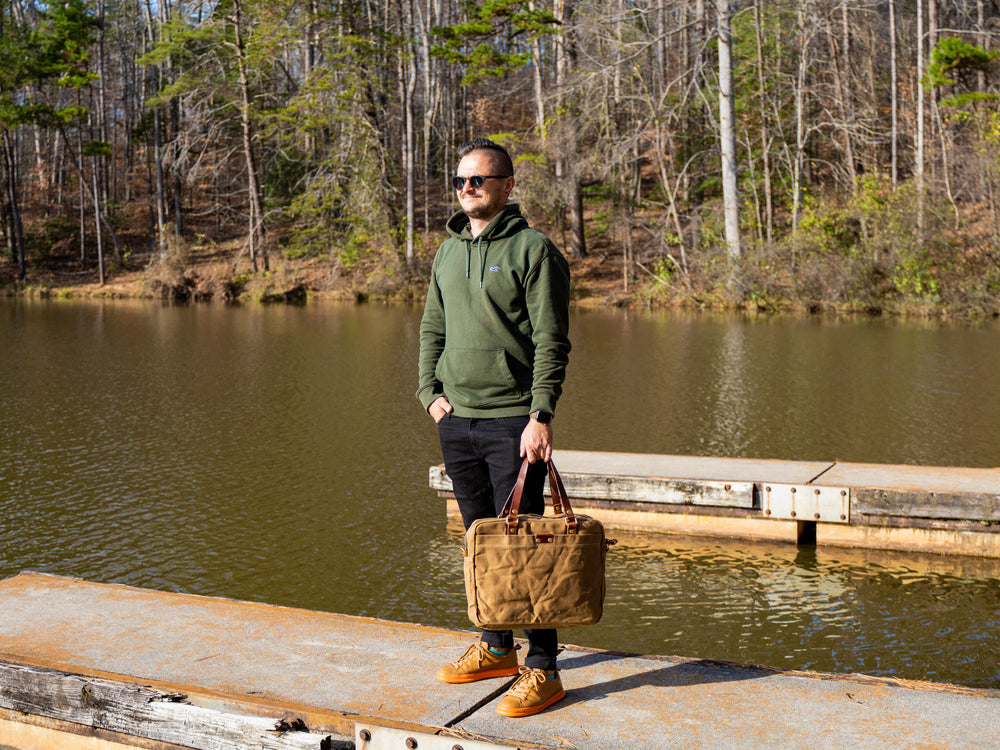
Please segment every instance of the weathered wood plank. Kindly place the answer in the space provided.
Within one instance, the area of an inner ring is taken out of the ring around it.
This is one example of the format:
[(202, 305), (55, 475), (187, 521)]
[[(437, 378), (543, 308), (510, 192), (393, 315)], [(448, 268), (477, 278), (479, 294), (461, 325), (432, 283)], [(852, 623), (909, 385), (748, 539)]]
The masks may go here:
[(833, 462), (799, 461), (680, 455), (668, 455), (566, 450), (557, 449), (553, 455), (560, 472), (673, 479), (720, 482), (774, 482), (790, 484), (807, 484), (830, 469)]
[(136, 750), (191, 750), (182, 746), (119, 733), (36, 715), (29, 715), (0, 708), (0, 750), (122, 750), (127, 747)]
[(603, 476), (588, 474), (561, 474), (570, 498), (602, 499), (684, 505), (697, 505), (748, 508), (753, 507), (753, 484), (748, 482), (724, 482), (629, 476)]
[(335, 746), (331, 736), (297, 729), (298, 724), (278, 718), (232, 714), (193, 705), (182, 695), (165, 693), (148, 687), (74, 675), (52, 670), (0, 662), (0, 707), (11, 710), (201, 750), (329, 750)]
[(1000, 495), (973, 493), (951, 493), (908, 491), (863, 488), (852, 490), (852, 510), (862, 514), (873, 515), (939, 519), (943, 520), (1000, 522)]
[[(634, 476), (603, 474), (590, 474), (560, 471), (568, 496), (574, 498), (679, 505), (694, 505), (745, 508), (753, 508), (753, 483), (732, 481), (706, 481), (647, 476)], [(430, 487), (440, 492), (452, 492), (452, 483), (441, 465), (430, 468)]]

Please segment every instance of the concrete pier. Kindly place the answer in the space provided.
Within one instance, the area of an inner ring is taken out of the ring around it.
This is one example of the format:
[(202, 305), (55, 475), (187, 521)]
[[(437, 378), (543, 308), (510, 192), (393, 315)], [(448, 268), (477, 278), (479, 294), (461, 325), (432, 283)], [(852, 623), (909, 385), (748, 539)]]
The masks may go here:
[(569, 748), (587, 750), (688, 748), (777, 750), (811, 748), (975, 750), (1000, 747), (1000, 692), (859, 676), (807, 673), (665, 656), (640, 656), (566, 646), (559, 659), (568, 698), (541, 714), (523, 719), (500, 718), (493, 709), (512, 680), (491, 680), (465, 685), (446, 685), (433, 678), (437, 667), (458, 656), (476, 636), (470, 633), (229, 600), (159, 592), (36, 574), (23, 574), (0, 582), (0, 747), (104, 750), (118, 746), (219, 750), (251, 748), (401, 748), (482, 750), (492, 748)]
[[(552, 455), (574, 507), (613, 527), (684, 534), (727, 537), (849, 547), (1000, 557), (1000, 469), (863, 464), (832, 461), (793, 461), (558, 450)], [(430, 467), (429, 485), (443, 496), (451, 497), (451, 483), (442, 465)], [(451, 501), (447, 512), (457, 514), (457, 506)]]

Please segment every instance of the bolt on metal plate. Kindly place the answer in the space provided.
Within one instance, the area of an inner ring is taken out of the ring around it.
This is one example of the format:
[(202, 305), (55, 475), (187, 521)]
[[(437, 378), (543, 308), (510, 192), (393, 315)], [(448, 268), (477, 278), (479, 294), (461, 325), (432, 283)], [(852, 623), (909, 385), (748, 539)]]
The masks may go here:
[(850, 523), (850, 492), (849, 488), (764, 483), (761, 487), (762, 510), (765, 518), (783, 520), (810, 521), (828, 523)]
[(383, 726), (367, 722), (355, 722), (355, 746), (357, 750), (518, 750), (513, 746), (469, 739), (462, 737), (435, 734), (427, 732)]

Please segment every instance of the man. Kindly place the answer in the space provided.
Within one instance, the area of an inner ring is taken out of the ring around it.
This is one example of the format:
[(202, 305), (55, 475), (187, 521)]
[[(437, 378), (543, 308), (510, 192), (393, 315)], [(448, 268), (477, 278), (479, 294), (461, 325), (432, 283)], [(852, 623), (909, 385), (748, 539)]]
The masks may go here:
[[(515, 483), (523, 457), (530, 461), (520, 512), (543, 513), (542, 490), (553, 443), (552, 418), (561, 391), (570, 349), (568, 337), (569, 271), (566, 260), (548, 238), (529, 227), (516, 204), (506, 203), (515, 183), (511, 158), (503, 146), (482, 137), (459, 148), (460, 161), (453, 182), (462, 209), (446, 222), (450, 237), (440, 246), (434, 261), (420, 332), (418, 398), (438, 426), (443, 458), (467, 529), (475, 519), (497, 516)], [(441, 668), (436, 676), (447, 683), (462, 683), (521, 674), (497, 708), (499, 714), (516, 717), (536, 714), (565, 696), (556, 665), (557, 637), (556, 630), (527, 630), (529, 645), (524, 667), (519, 670), (512, 632), (487, 631), (457, 660)]]

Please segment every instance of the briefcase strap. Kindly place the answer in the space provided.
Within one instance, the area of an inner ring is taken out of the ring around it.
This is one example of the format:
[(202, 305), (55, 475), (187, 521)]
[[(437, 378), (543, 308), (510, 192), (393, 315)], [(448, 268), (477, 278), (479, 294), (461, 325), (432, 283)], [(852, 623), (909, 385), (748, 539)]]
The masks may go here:
[[(565, 513), (567, 533), (577, 533), (577, 521), (562, 480), (553, 462), (549, 461), (547, 466), (553, 510), (556, 515)], [(518, 513), (529, 463), (526, 457), (520, 469), (517, 480), (508, 497), (499, 517), (507, 519), (507, 535), (516, 534)]]

